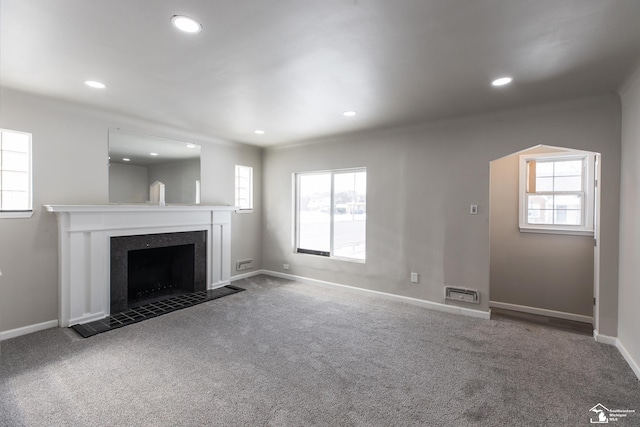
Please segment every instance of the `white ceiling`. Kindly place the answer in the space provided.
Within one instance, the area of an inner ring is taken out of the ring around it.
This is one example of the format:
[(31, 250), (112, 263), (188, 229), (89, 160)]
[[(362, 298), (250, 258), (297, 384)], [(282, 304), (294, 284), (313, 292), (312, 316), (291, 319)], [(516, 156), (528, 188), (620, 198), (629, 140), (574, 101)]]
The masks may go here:
[[(264, 146), (278, 145), (355, 131), (407, 124), (558, 99), (602, 94), (617, 90), (640, 59), (640, 0), (171, 0), (0, 0), (0, 85), (88, 104), (215, 137)], [(199, 35), (181, 33), (169, 24), (174, 13), (194, 17), (205, 27)], [(501, 90), (490, 87), (490, 80), (505, 74), (514, 76), (514, 84)], [(82, 82), (89, 79), (102, 81), (109, 86), (104, 90), (89, 89)], [(354, 109), (358, 115), (348, 119), (341, 114)], [(265, 129), (266, 135), (254, 135), (254, 129)]]

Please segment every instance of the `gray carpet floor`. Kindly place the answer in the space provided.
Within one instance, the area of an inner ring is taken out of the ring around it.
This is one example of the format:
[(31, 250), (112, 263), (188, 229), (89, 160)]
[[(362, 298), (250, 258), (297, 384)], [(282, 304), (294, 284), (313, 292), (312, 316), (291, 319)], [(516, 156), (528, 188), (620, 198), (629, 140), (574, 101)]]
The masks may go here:
[(591, 337), (515, 321), (473, 319), (340, 290), (317, 287), (265, 276), (233, 282), (247, 291), (82, 340), (73, 330), (56, 328), (4, 341), (0, 344), (0, 426), (8, 426), (522, 426), (589, 426), (589, 409), (599, 402), (610, 409), (633, 409), (637, 411), (614, 425), (640, 426), (640, 383), (616, 348), (595, 342)]

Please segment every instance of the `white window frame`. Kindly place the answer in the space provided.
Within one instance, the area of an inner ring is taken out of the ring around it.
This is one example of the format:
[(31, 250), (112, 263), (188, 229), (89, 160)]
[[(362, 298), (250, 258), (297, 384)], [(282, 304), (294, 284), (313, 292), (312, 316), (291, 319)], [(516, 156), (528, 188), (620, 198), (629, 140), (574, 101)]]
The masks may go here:
[[(329, 259), (366, 264), (366, 245), (365, 248), (365, 258), (363, 259), (348, 257), (334, 255), (334, 217), (335, 213), (333, 208), (330, 209), (330, 250), (328, 254), (322, 251), (304, 251), (304, 249), (299, 247), (299, 238), (300, 234), (299, 229), (300, 224), (299, 219), (300, 207), (299, 203), (300, 199), (300, 177), (304, 175), (325, 174), (331, 174), (330, 195), (330, 206), (334, 207), (334, 174), (354, 172), (363, 172), (367, 173), (367, 167), (356, 167), (358, 168), (336, 169), (331, 170), (315, 171), (294, 173), (292, 179), (294, 187), (293, 196), (293, 206), (294, 230), (293, 253), (301, 255), (308, 255), (325, 257)], [(298, 252), (300, 248), (305, 252)]]
[[(580, 235), (594, 235), (594, 202), (596, 181), (595, 168), (595, 153), (576, 150), (564, 151), (566, 152), (521, 155), (519, 165), (519, 232)], [(548, 161), (583, 160), (582, 198), (582, 225), (528, 224), (528, 194), (576, 194), (576, 192), (549, 192), (527, 193), (527, 186), (528, 176), (527, 163), (530, 159), (539, 162)]]
[[(235, 165), (235, 174), (234, 178), (235, 184), (234, 186), (235, 190), (235, 206), (237, 207), (236, 212), (239, 213), (253, 213), (253, 207), (253, 167), (240, 165)], [(248, 170), (249, 174), (249, 185), (247, 189), (249, 196), (249, 205), (242, 206), (239, 196), (240, 192), (243, 188), (240, 184), (239, 180), (240, 172), (243, 169)]]
[[(28, 182), (28, 204), (27, 209), (21, 210), (5, 210), (4, 211), (0, 203), (0, 219), (5, 218), (29, 218), (33, 215), (33, 211), (32, 207), (33, 201), (32, 176), (32, 134), (28, 132), (19, 131), (1, 128), (0, 129), (0, 133), (14, 133), (26, 135), (28, 137), (27, 158), (28, 156), (27, 165), (27, 170), (26, 170)], [(0, 140), (0, 151), (3, 151), (1, 142)], [(0, 174), (2, 170), (2, 164), (0, 163)], [(1, 162), (2, 153), (0, 152), (0, 160)], [(1, 134), (0, 138), (2, 138)]]

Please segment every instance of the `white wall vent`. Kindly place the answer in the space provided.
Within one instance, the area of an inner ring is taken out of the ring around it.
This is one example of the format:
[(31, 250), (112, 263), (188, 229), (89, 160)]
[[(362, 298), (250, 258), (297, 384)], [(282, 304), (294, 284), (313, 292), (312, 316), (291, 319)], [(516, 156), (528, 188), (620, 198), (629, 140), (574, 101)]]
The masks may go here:
[(445, 286), (445, 299), (458, 301), (461, 302), (480, 304), (480, 295), (479, 291), (472, 289)]
[(251, 269), (254, 267), (253, 260), (249, 259), (249, 260), (236, 261), (236, 271), (241, 271), (249, 269)]

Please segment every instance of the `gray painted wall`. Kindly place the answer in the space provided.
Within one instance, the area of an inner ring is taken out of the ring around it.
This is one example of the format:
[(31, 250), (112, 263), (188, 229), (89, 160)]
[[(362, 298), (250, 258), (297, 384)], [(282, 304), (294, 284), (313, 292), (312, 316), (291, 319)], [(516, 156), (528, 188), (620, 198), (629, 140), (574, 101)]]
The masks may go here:
[(620, 235), (620, 271), (619, 294), (619, 321), (618, 338), (635, 362), (636, 366), (640, 366), (640, 295), (640, 228), (638, 218), (640, 208), (640, 66), (634, 76), (626, 86), (622, 93), (622, 156), (621, 179), (621, 203), (620, 224), (623, 231)]
[[(0, 99), (0, 127), (33, 133), (33, 217), (29, 219), (0, 219), (0, 268), (4, 274), (0, 278), (0, 332), (57, 319), (57, 246), (57, 226), (55, 216), (43, 211), (42, 204), (108, 204), (108, 128), (118, 128), (180, 140), (189, 140), (202, 146), (202, 203), (210, 205), (232, 205), (234, 201), (234, 167), (236, 163), (253, 166), (257, 176), (261, 176), (262, 149), (208, 138), (163, 125), (142, 121), (111, 113), (2, 88)], [(259, 269), (261, 261), (261, 225), (260, 186), (257, 182), (254, 214), (234, 215), (232, 221), (232, 263), (237, 259), (254, 258)]]
[(545, 153), (556, 152), (561, 150), (540, 147), (511, 155), (491, 162), (490, 191), (490, 226), (491, 240), (490, 289), (492, 301), (546, 309), (587, 316), (593, 316), (594, 266), (593, 237), (555, 234), (527, 233), (519, 233), (519, 158), (522, 154)]
[(149, 172), (147, 167), (145, 166), (117, 163), (110, 163), (108, 167), (109, 179), (109, 200), (113, 202), (128, 202), (143, 203), (149, 200)]
[[(600, 333), (616, 336), (618, 316), (618, 245), (620, 141), (620, 105), (618, 96), (588, 98), (428, 124), (339, 137), (322, 142), (262, 151), (258, 148), (224, 142), (161, 125), (3, 88), (0, 99), (0, 127), (33, 132), (34, 214), (31, 219), (0, 220), (0, 267), (5, 275), (0, 278), (0, 332), (55, 319), (57, 314), (57, 227), (54, 216), (42, 211), (42, 204), (95, 204), (108, 203), (107, 144), (108, 130), (111, 126), (173, 139), (188, 139), (202, 145), (202, 203), (214, 205), (233, 204), (234, 164), (254, 166), (255, 213), (233, 215), (232, 262), (253, 257), (256, 267), (282, 271), (283, 261), (292, 265), (291, 273), (350, 285), (442, 302), (442, 287), (446, 284), (480, 289), (483, 300), (479, 308), (487, 310), (489, 286), (489, 161), (538, 144), (559, 145), (602, 153), (602, 187), (603, 197), (600, 283)], [(348, 167), (365, 165), (368, 169), (368, 263), (357, 264), (292, 253), (291, 172)], [(409, 283), (409, 271), (421, 272), (421, 284)], [(479, 204), (479, 216), (468, 215), (469, 204)]]
[[(289, 273), (317, 279), (443, 303), (443, 286), (450, 285), (479, 289), (482, 294), (481, 304), (472, 308), (488, 309), (490, 259), (489, 202), (489, 165), (492, 160), (540, 144), (602, 152), (602, 259), (600, 273), (600, 333), (615, 336), (617, 329), (617, 303), (620, 136), (620, 105), (618, 96), (611, 95), (536, 106), (416, 126), (342, 136), (318, 142), (267, 150), (264, 155), (264, 177), (263, 265), (266, 269), (283, 272), (282, 263), (290, 263)], [(344, 168), (364, 165), (368, 172), (367, 263), (358, 264), (292, 253), (292, 173), (313, 170)], [(410, 271), (421, 273), (420, 284), (410, 284)], [(479, 204), (479, 215), (469, 215), (469, 204)]]

